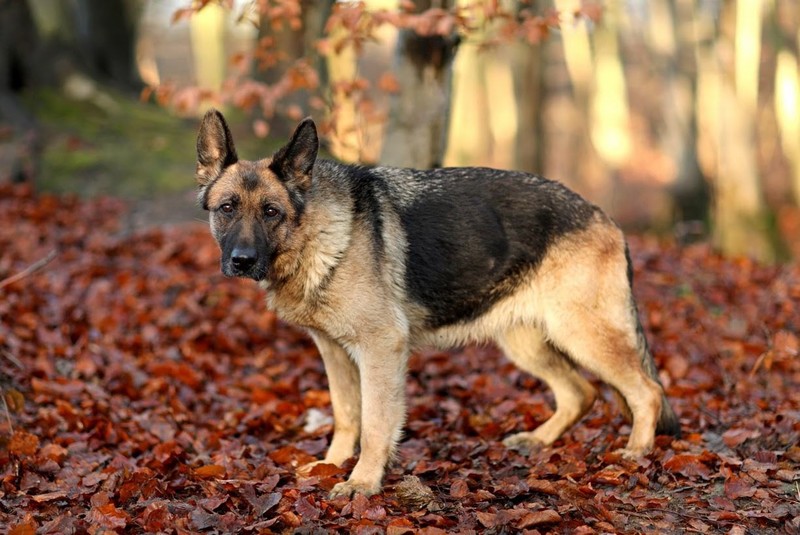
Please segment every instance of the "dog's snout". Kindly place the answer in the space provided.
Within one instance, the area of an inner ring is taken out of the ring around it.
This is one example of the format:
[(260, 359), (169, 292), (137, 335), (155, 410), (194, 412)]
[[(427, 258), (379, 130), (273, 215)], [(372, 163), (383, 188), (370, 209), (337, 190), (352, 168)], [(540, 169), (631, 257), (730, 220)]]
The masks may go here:
[(236, 247), (231, 254), (231, 262), (234, 268), (241, 272), (245, 272), (252, 268), (256, 261), (258, 255), (254, 247)]

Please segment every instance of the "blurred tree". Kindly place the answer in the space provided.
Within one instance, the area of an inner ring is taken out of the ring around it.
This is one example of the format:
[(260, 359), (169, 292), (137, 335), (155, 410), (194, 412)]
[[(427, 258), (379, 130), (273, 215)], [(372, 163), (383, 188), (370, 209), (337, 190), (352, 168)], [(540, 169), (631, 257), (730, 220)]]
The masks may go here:
[(209, 91), (220, 91), (226, 75), (228, 59), (225, 51), (226, 31), (228, 12), (226, 8), (218, 4), (210, 4), (190, 19), (190, 32), (195, 74), (198, 86), (202, 89)]
[[(715, 154), (714, 240), (723, 252), (730, 255), (745, 254), (766, 261), (774, 261), (776, 253), (767, 219), (767, 211), (756, 159), (756, 123), (762, 15), (760, 0), (739, 0), (723, 4), (718, 34), (712, 44), (704, 47), (699, 56), (702, 75), (699, 81), (702, 95), (699, 112), (705, 114)], [(711, 14), (698, 13), (703, 18)]]
[[(540, 158), (543, 154), (542, 105), (546, 91), (543, 73), (544, 39), (549, 33), (548, 22), (542, 18), (534, 19), (539, 10), (527, 2), (508, 1), (503, 4), (508, 11), (492, 14), (490, 10), (471, 31), (464, 32), (453, 67), (453, 90), (445, 165), (479, 165), (527, 170), (533, 172), (542, 172)], [(530, 21), (530, 28), (524, 30), (520, 22)], [(510, 30), (520, 33), (521, 39), (516, 38)]]
[[(595, 52), (597, 48), (592, 46), (592, 24), (590, 20), (580, 19), (571, 24), (564, 24), (559, 35), (563, 48), (564, 60), (569, 76), (569, 97), (562, 99), (561, 126), (569, 141), (562, 149), (561, 160), (562, 170), (554, 176), (567, 180), (574, 180), (574, 185), (583, 193), (587, 195), (606, 208), (610, 206), (612, 191), (608, 167), (599, 154), (591, 135), (592, 121), (592, 108), (597, 96), (595, 78)], [(581, 4), (580, 0), (555, 0), (555, 6), (559, 13), (568, 14), (580, 12)]]
[(661, 148), (675, 167), (675, 177), (672, 187), (672, 194), (675, 206), (675, 219), (679, 222), (700, 222), (705, 225), (709, 220), (710, 196), (708, 182), (699, 165), (697, 150), (698, 137), (697, 126), (697, 47), (701, 41), (695, 33), (685, 29), (692, 27), (697, 15), (691, 2), (680, 0), (654, 0), (650, 5), (653, 16), (649, 28), (651, 51), (656, 59), (660, 74), (664, 78), (665, 96), (662, 100), (660, 139)]
[[(284, 137), (291, 133), (299, 117), (308, 113), (308, 103), (311, 96), (310, 89), (326, 91), (328, 84), (328, 70), (325, 58), (318, 50), (317, 43), (325, 34), (325, 26), (330, 16), (335, 0), (301, 0), (294, 2), (283, 2), (272, 5), (268, 2), (259, 2), (258, 59), (255, 66), (254, 79), (268, 85), (285, 84), (290, 79), (298, 61), (306, 62), (317, 74), (319, 84), (315, 87), (299, 87), (285, 95), (280, 104), (280, 108), (284, 113), (280, 114), (271, 121), (271, 133), (280, 137)], [(288, 112), (289, 121), (279, 120)]]
[(34, 118), (21, 103), (18, 94), (25, 86), (30, 84), (33, 77), (31, 61), (27, 58), (36, 49), (37, 41), (34, 23), (26, 3), (18, 1), (0, 1), (0, 127), (5, 127), (6, 132), (0, 132), (0, 180), (9, 180), (20, 181), (31, 180), (35, 174), (38, 145)]
[(530, 172), (539, 173), (543, 171), (543, 159), (542, 155), (546, 142), (542, 124), (544, 97), (544, 77), (543, 46), (540, 42), (535, 44), (522, 41), (515, 46), (513, 63), (515, 100), (517, 107), (517, 125), (514, 150), (514, 168)]
[[(19, 99), (19, 93), (26, 89), (46, 86), (55, 87), (74, 98), (93, 101), (102, 106), (108, 106), (111, 99), (100, 90), (98, 84), (106, 84), (131, 93), (141, 88), (134, 62), (135, 21), (141, 4), (139, 0), (76, 0), (72, 2), (57, 0), (1, 0), (0, 5), (0, 122), (11, 125), (12, 149), (0, 151), (0, 162), (6, 168), (12, 169), (12, 179), (34, 178), (38, 147), (38, 134), (32, 114), (27, 111)], [(10, 158), (3, 155), (11, 150)]]
[(775, 77), (775, 106), (782, 146), (791, 166), (792, 174), (792, 187), (796, 205), (800, 205), (800, 71), (798, 67), (798, 54), (800, 50), (800, 32), (797, 27), (800, 20), (800, 6), (797, 2), (781, 1), (773, 11), (770, 23), (770, 34), (777, 44), (777, 53)]
[[(426, 28), (404, 28), (399, 32), (394, 65), (394, 73), (399, 81), (400, 91), (391, 97), (389, 114), (380, 161), (385, 165), (424, 168), (438, 167), (442, 165), (446, 146), (450, 114), (452, 65), (458, 42), (455, 26), (447, 26), (446, 16), (453, 3), (446, 0), (414, 0), (413, 5), (415, 13), (427, 12), (432, 20)], [(443, 17), (443, 26), (437, 26), (439, 16)]]
[(140, 87), (134, 59), (136, 23), (141, 5), (140, 0), (76, 0), (72, 3), (59, 0), (27, 0), (28, 16), (34, 20), (36, 46), (20, 60), (25, 64), (33, 82), (62, 86), (74, 82), (73, 76), (81, 76), (128, 91), (137, 91)]

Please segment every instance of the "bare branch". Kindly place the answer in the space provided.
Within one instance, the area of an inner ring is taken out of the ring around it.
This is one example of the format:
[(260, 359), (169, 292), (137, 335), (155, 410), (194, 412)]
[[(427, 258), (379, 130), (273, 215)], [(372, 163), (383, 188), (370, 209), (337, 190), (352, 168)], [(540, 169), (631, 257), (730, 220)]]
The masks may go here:
[(32, 274), (41, 269), (54, 259), (58, 255), (57, 250), (53, 249), (43, 258), (37, 261), (22, 271), (5, 279), (0, 282), (0, 289), (1, 289), (22, 279)]

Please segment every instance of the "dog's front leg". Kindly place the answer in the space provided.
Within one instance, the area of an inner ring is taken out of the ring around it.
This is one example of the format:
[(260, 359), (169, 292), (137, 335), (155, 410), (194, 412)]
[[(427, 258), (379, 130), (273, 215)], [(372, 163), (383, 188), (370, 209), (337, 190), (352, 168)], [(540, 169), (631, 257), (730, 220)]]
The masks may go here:
[(408, 352), (405, 339), (388, 340), (386, 334), (381, 334), (368, 344), (353, 349), (352, 354), (358, 365), (361, 381), (361, 420), (360, 457), (348, 480), (338, 484), (331, 491), (331, 497), (344, 496), (349, 497), (357, 493), (369, 496), (380, 492), (385, 468), (392, 456), (400, 437), (405, 419), (405, 375)]
[(297, 471), (301, 474), (308, 474), (313, 466), (322, 463), (327, 463), (339, 466), (354, 454), (356, 444), (359, 438), (361, 421), (361, 403), (359, 371), (355, 363), (342, 347), (323, 333), (312, 331), (311, 335), (320, 351), (325, 367), (328, 380), (334, 419), (334, 431), (330, 446), (323, 460), (304, 465)]

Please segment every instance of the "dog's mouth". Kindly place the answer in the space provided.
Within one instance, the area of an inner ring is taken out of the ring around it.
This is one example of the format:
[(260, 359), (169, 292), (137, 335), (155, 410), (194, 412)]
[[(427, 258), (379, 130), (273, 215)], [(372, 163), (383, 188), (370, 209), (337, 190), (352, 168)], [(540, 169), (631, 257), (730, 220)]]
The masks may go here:
[(264, 280), (267, 276), (268, 272), (266, 265), (256, 264), (249, 266), (237, 266), (229, 259), (222, 262), (222, 273), (227, 277), (235, 277), (252, 279), (257, 282)]

